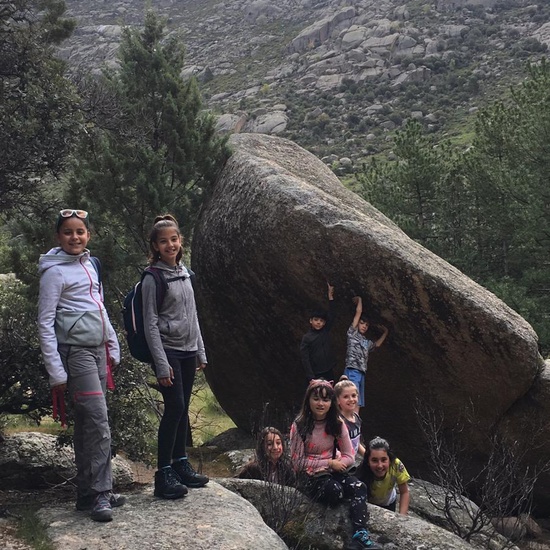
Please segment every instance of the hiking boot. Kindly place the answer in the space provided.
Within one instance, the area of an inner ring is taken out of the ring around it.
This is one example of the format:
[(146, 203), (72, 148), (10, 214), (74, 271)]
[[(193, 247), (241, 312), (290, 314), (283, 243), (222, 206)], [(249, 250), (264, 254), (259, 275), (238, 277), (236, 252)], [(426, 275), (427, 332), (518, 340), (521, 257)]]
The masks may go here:
[(358, 531), (353, 535), (351, 543), (346, 547), (346, 550), (361, 550), (365, 549), (376, 550), (383, 550), (383, 546), (380, 545), (372, 541), (369, 534), (367, 530), (363, 529)]
[[(77, 511), (84, 511), (91, 510), (93, 507), (95, 499), (95, 495), (77, 495), (76, 506)], [(110, 492), (110, 496), (109, 500), (112, 508), (119, 507), (125, 504), (127, 498), (122, 495)]]
[(199, 488), (204, 486), (209, 482), (209, 478), (205, 475), (200, 474), (195, 471), (187, 459), (181, 459), (172, 463), (171, 467), (181, 483), (190, 488)]
[(111, 493), (107, 491), (98, 493), (95, 497), (91, 513), (91, 519), (95, 521), (102, 522), (107, 522), (112, 520), (112, 509), (110, 501), (110, 497)]
[(155, 473), (155, 480), (154, 495), (160, 498), (169, 499), (176, 499), (184, 497), (188, 492), (187, 487), (179, 481), (178, 477), (171, 467), (166, 467), (159, 470)]

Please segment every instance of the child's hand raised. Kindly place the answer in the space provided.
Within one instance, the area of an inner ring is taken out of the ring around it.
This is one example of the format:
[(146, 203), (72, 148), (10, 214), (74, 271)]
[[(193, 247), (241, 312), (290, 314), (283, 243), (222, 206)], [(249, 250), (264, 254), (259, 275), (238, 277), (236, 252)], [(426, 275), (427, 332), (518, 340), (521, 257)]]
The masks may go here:
[(328, 297), (329, 300), (333, 300), (334, 298), (334, 286), (332, 285), (327, 281)]

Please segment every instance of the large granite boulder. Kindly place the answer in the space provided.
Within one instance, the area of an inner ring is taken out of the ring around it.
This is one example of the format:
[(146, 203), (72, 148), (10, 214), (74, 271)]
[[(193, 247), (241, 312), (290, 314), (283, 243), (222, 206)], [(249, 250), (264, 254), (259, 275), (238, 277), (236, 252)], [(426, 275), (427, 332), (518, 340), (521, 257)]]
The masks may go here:
[[(76, 468), (73, 449), (68, 446), (58, 446), (56, 437), (49, 434), (34, 432), (20, 432), (4, 437), (0, 444), (0, 484), (3, 488), (18, 489), (39, 489), (58, 484), (68, 480), (72, 480), (76, 475)], [(115, 487), (120, 488), (131, 486), (135, 481), (130, 463), (120, 456), (115, 456), (112, 461), (113, 483)]]
[(72, 550), (81, 550), (85, 548), (97, 550), (134, 550), (140, 548), (148, 549), (179, 550), (183, 549), (204, 550), (220, 549), (229, 550), (257, 550), (259, 540), (264, 550), (288, 550), (287, 546), (276, 533), (266, 526), (257, 510), (250, 503), (211, 480), (205, 488), (191, 489), (185, 498), (173, 501), (154, 498), (152, 486), (137, 493), (127, 495), (127, 503), (114, 511), (113, 521), (98, 528), (98, 524), (87, 517), (88, 513), (74, 511), (74, 503), (56, 503), (40, 509), (38, 516), (47, 527), (47, 532), (55, 549)]
[(347, 328), (353, 316), (352, 295), (360, 294), (373, 322), (383, 324), (391, 330), (387, 342), (371, 356), (367, 376), (364, 436), (380, 434), (390, 439), (413, 473), (428, 474), (428, 449), (421, 436), (416, 413), (417, 403), (428, 403), (444, 414), (443, 430), (462, 424), (462, 437), (475, 463), (486, 458), (488, 435), (507, 421), (506, 432), (529, 439), (518, 423), (532, 414), (541, 419), (548, 418), (548, 401), (530, 398), (544, 395), (543, 361), (538, 352), (536, 335), (529, 324), (494, 295), (409, 238), (375, 208), (344, 187), (321, 161), (290, 141), (263, 135), (239, 134), (230, 139), (234, 151), (202, 211), (194, 233), (192, 264), (197, 273), (197, 301), (209, 358), (208, 381), (224, 409), (240, 428), (249, 429), (277, 421), (285, 430), (300, 404), (305, 384), (299, 353), (300, 338), (307, 330), (310, 311), (326, 298), (326, 281), (335, 285), (337, 317), (332, 333), (340, 367), (343, 371)]
[[(353, 530), (349, 516), (349, 501), (332, 508), (328, 508), (310, 500), (295, 489), (257, 480), (219, 479), (220, 484), (246, 499), (257, 509), (268, 524), (276, 524), (285, 535), (291, 547), (312, 548), (319, 550), (340, 550), (347, 547)], [(411, 515), (404, 517), (376, 506), (369, 506), (369, 514), (368, 527), (375, 540), (386, 548), (398, 548), (402, 550), (416, 550), (420, 548), (444, 550), (466, 550), (477, 545), (471, 545), (448, 531)], [(488, 546), (478, 546), (483, 549)]]

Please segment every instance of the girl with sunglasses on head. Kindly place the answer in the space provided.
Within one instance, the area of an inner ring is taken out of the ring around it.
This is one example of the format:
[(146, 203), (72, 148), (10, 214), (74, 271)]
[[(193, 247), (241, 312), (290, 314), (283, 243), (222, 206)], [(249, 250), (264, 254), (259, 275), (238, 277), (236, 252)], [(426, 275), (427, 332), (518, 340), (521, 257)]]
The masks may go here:
[(350, 499), (350, 516), (354, 531), (350, 544), (346, 548), (356, 550), (367, 548), (378, 549), (382, 547), (372, 541), (367, 529), (368, 515), (366, 486), (356, 478), (348, 474), (347, 470), (354, 464), (354, 452), (346, 425), (340, 417), (332, 384), (325, 380), (312, 380), (306, 391), (300, 412), (291, 427), (290, 436), (291, 462), (299, 477), (299, 486), (311, 498), (329, 506), (335, 506), (344, 499)]
[(249, 462), (237, 473), (235, 477), (243, 479), (254, 479), (266, 481), (283, 485), (295, 485), (296, 477), (288, 458), (284, 437), (280, 431), (273, 427), (266, 427), (259, 434), (254, 458)]
[(167, 283), (167, 290), (160, 309), (157, 304), (157, 284), (154, 276), (144, 277), (142, 285), (143, 311), (145, 335), (153, 360), (153, 366), (164, 402), (164, 410), (158, 432), (158, 470), (155, 475), (155, 496), (167, 499), (176, 499), (185, 496), (190, 488), (201, 488), (209, 482), (208, 477), (195, 471), (188, 460), (186, 449), (189, 422), (188, 411), (196, 370), (205, 368), (207, 361), (198, 320), (191, 275), (181, 261), (183, 255), (182, 236), (176, 219), (169, 214), (155, 218), (149, 238), (150, 249), (149, 262), (151, 268), (158, 270)]
[(113, 507), (122, 505), (126, 498), (112, 493), (111, 439), (105, 394), (111, 368), (118, 364), (120, 357), (119, 344), (103, 303), (103, 293), (98, 270), (99, 264), (91, 260), (87, 245), (90, 239), (89, 219), (87, 211), (66, 209), (59, 212), (56, 224), (56, 238), (59, 245), (41, 256), (39, 261), (40, 287), (38, 309), (38, 325), (41, 348), (54, 399), (64, 411), (64, 394), (67, 389), (74, 408), (74, 432), (73, 441), (77, 471), (77, 497), (76, 506), (78, 510), (91, 510), (91, 518), (96, 521), (111, 521)]

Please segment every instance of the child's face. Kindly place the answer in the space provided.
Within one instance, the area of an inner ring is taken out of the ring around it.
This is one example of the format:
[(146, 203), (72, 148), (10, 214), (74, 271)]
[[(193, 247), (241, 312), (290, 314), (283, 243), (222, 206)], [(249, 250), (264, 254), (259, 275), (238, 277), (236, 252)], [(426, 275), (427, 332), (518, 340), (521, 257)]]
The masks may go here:
[(277, 462), (281, 456), (283, 452), (283, 444), (279, 435), (272, 433), (268, 433), (265, 439), (265, 450), (266, 454), (273, 463)]
[(358, 324), (358, 329), (361, 334), (366, 334), (366, 333), (368, 330), (369, 326), (369, 322), (364, 320), (360, 320)]
[(374, 475), (378, 479), (383, 479), (386, 475), (388, 471), (390, 465), (390, 461), (387, 452), (383, 449), (374, 449), (370, 451), (368, 459), (369, 466)]
[(167, 228), (159, 231), (157, 239), (153, 244), (154, 249), (159, 252), (160, 258), (163, 262), (174, 267), (176, 264), (176, 259), (181, 247), (181, 236), (176, 228)]
[(358, 400), (358, 395), (356, 387), (345, 387), (338, 397), (338, 403), (340, 410), (344, 413), (349, 412), (347, 413), (355, 412), (356, 407)]
[(315, 330), (320, 330), (325, 326), (326, 322), (326, 320), (320, 317), (313, 317), (311, 318), (310, 319), (310, 326)]
[(84, 222), (77, 217), (71, 217), (63, 220), (63, 221), (56, 235), (59, 245), (67, 254), (78, 255), (82, 253), (86, 247), (90, 239), (90, 233)]
[(323, 397), (314, 392), (311, 395), (309, 399), (309, 405), (313, 416), (315, 420), (324, 420), (331, 406), (331, 398), (327, 396)]

